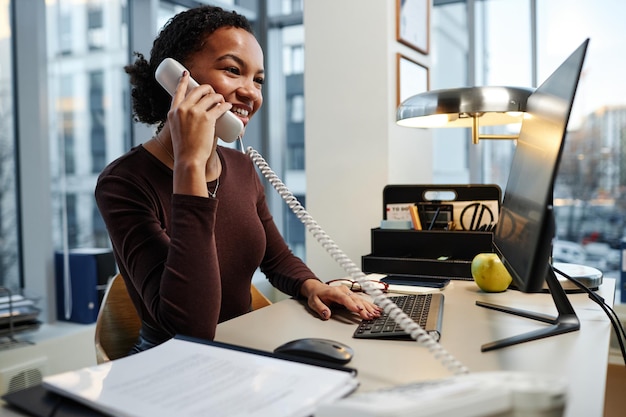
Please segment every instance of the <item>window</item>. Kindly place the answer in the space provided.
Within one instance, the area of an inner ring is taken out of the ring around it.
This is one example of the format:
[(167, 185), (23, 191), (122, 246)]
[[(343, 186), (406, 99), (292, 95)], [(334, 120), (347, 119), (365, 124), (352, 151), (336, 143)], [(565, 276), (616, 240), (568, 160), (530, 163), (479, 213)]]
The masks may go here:
[(14, 105), (13, 96), (14, 92), (11, 45), (12, 32), (10, 14), (10, 4), (6, 1), (0, 1), (0, 55), (0, 123), (1, 127), (0, 132), (0, 286), (4, 286), (15, 292), (21, 287), (20, 276), (20, 267), (18, 230), (17, 226), (19, 219), (16, 189), (16, 181), (14, 121)]
[(64, 163), (64, 168), (58, 168), (67, 174), (73, 174), (76, 172), (75, 145), (74, 133), (75, 129), (74, 123), (73, 98), (74, 90), (73, 85), (74, 77), (70, 74), (63, 74), (59, 79), (59, 97), (57, 106), (61, 120), (61, 134), (59, 144), (58, 155), (64, 155), (64, 158), (59, 158), (59, 163)]
[[(53, 225), (53, 247), (57, 250), (85, 247), (107, 247), (109, 243), (101, 238), (102, 230), (97, 229), (99, 223), (92, 218), (97, 210), (93, 193), (97, 177), (106, 164), (123, 152), (128, 146), (130, 119), (129, 108), (122, 93), (127, 92), (127, 80), (122, 68), (127, 62), (129, 54), (128, 47), (127, 7), (126, 0), (91, 1), (62, 0), (47, 4), (48, 32), (58, 26), (63, 39), (72, 39), (72, 42), (49, 42), (47, 46), (48, 52), (50, 119), (52, 128), (50, 154)], [(61, 21), (55, 21), (55, 16), (61, 16)], [(75, 24), (62, 27), (68, 21)]]
[[(83, 247), (102, 247), (110, 244), (93, 198), (95, 182), (103, 167), (121, 154), (150, 137), (149, 132), (137, 130), (131, 119), (128, 78), (123, 69), (135, 49), (148, 55), (155, 33), (172, 15), (183, 10), (188, 2), (171, 1), (147, 2), (130, 2), (126, 0), (62, 0), (38, 3), (36, 9), (28, 9), (24, 2), (0, 0), (1, 39), (0, 46), (0, 118), (3, 128), (0, 133), (0, 285), (6, 285), (17, 291), (25, 286), (36, 296), (52, 292), (45, 280), (36, 277), (45, 276), (46, 264), (55, 251)], [(258, 37), (266, 53), (267, 67), (274, 71), (268, 78), (264, 107), (248, 128), (245, 143), (264, 154), (278, 173), (298, 196), (304, 198), (303, 58), (302, 0), (234, 0), (222, 2), (250, 18), (257, 34), (272, 34)], [(25, 189), (22, 199), (28, 207), (19, 208), (15, 167), (15, 140), (13, 90), (17, 85), (24, 101), (43, 103), (37, 116), (46, 123), (26, 123), (29, 129), (21, 127), (20, 134), (37, 140), (21, 140), (21, 147), (35, 175), (22, 178)], [(278, 225), (296, 253), (304, 255), (303, 226), (293, 220), (288, 208), (272, 189), (268, 186), (271, 207)], [(17, 82), (12, 73), (11, 11), (15, 12), (18, 28), (25, 28), (19, 51), (38, 63), (18, 70), (22, 82)], [(21, 234), (29, 249), (21, 263), (18, 227), (21, 215), (28, 220)], [(24, 80), (39, 79), (37, 69), (45, 67), (47, 79), (31, 85)], [(31, 162), (40, 160), (39, 150), (48, 156), (48, 162), (43, 165)], [(33, 28), (45, 28), (46, 33), (37, 35)], [(47, 179), (47, 185), (39, 187), (38, 178)], [(258, 16), (259, 10), (268, 10), (267, 17)], [(283, 54), (290, 56), (283, 64)], [(34, 132), (25, 132), (35, 126)], [(40, 239), (42, 233), (48, 237)]]
[[(626, 150), (626, 90), (619, 70), (622, 66), (619, 41), (626, 35), (626, 30), (619, 19), (626, 6), (616, 0), (603, 2), (579, 1), (574, 8), (567, 0), (536, 0), (536, 15), (531, 15), (531, 1), (507, 0), (485, 0), (475, 2), (475, 13), (468, 13), (465, 2), (435, 1), (433, 12), (433, 88), (457, 87), (471, 85), (538, 86), (588, 36), (591, 40), (568, 128), (566, 143), (555, 189), (555, 210), (557, 222), (557, 239), (554, 244), (555, 260), (579, 263), (596, 267), (603, 271), (605, 277), (620, 278), (620, 248), (626, 225), (626, 165), (623, 155)], [(471, 182), (498, 183), (504, 190), (514, 143), (507, 141), (481, 141), (481, 145), (471, 145), (466, 132), (439, 132), (435, 131), (435, 177), (437, 182)], [(462, 156), (451, 163), (449, 148), (451, 141)], [(572, 246), (583, 250), (570, 251)]]
[(103, 88), (103, 70), (89, 72), (89, 88), (90, 118), (91, 130), (90, 128), (92, 165), (91, 169), (93, 174), (99, 174), (106, 165), (106, 138), (105, 111), (104, 102), (105, 98)]
[(58, 26), (58, 44), (59, 54), (63, 55), (71, 53), (72, 47), (72, 21), (70, 13), (68, 12), (61, 11), (59, 18)]
[(87, 8), (87, 32), (88, 46), (89, 50), (95, 50), (104, 48), (106, 39), (105, 38), (105, 31), (102, 5), (100, 0), (89, 0)]
[[(301, 0), (268, 0), (268, 9), (269, 18), (266, 52), (267, 89), (265, 91), (265, 110), (269, 115), (266, 155), (264, 155), (274, 170), (303, 205), (306, 188), (304, 170), (304, 34)], [(267, 187), (268, 202), (277, 224), (292, 251), (298, 256), (305, 260), (305, 228), (280, 197), (271, 187)]]

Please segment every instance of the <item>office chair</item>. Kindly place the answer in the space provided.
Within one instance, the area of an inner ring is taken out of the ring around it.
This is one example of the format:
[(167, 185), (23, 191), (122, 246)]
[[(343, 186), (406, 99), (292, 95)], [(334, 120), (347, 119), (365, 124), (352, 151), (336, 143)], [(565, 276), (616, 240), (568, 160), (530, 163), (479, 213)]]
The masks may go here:
[(97, 318), (95, 332), (96, 359), (99, 364), (105, 362), (125, 356), (136, 342), (138, 337), (141, 325), (141, 321), (127, 291), (125, 281), (121, 275), (117, 274), (110, 281), (104, 296)]
[(251, 287), (251, 307), (252, 311), (254, 311), (272, 304), (272, 302), (260, 291), (252, 284)]
[[(125, 282), (121, 274), (116, 274), (109, 283), (98, 314), (95, 330), (95, 340), (96, 358), (98, 364), (126, 356), (136, 342), (139, 334), (141, 322), (127, 291)], [(253, 284), (251, 290), (252, 301), (251, 306), (253, 311), (272, 304), (270, 300), (261, 293)]]

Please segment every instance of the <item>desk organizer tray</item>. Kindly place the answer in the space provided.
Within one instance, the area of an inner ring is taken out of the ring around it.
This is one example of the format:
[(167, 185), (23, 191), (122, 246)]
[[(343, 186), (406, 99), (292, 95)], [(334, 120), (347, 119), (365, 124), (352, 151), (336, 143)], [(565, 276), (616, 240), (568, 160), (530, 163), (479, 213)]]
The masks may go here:
[[(492, 231), (466, 230), (472, 223), (477, 230), (476, 216), (470, 220), (462, 230), (407, 230), (375, 228), (371, 230), (371, 253), (362, 257), (362, 270), (366, 273), (401, 274), (434, 276), (465, 280), (471, 280), (471, 261), (477, 253), (493, 252), (493, 235)], [(389, 204), (454, 203), (455, 207), (466, 206), (480, 202), (475, 208), (480, 208), (483, 202), (491, 202), (491, 213), (482, 220), (495, 225), (501, 201), (501, 191), (498, 185), (387, 185), (383, 191), (383, 219), (387, 221)], [(459, 222), (459, 216), (455, 215), (455, 220)], [(433, 195), (440, 198), (429, 198)]]
[(0, 308), (0, 326), (8, 325), (12, 323), (15, 324), (23, 322), (28, 322), (33, 321), (37, 318), (40, 313), (40, 309), (32, 306), (25, 305), (21, 306), (14, 306), (11, 310), (8, 306)]

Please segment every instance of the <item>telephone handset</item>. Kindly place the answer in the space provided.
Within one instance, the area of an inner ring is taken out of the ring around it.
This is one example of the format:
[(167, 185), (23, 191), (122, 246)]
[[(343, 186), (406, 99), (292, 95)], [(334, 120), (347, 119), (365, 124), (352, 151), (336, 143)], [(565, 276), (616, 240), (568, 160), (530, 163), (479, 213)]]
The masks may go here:
[[(185, 67), (177, 61), (171, 58), (166, 58), (158, 66), (155, 73), (155, 78), (166, 91), (173, 97), (177, 86)], [(215, 130), (218, 137), (225, 142), (231, 143), (239, 138), (243, 129), (243, 122), (229, 111), (221, 116), (217, 121)], [(192, 77), (189, 77), (187, 93), (199, 85)]]

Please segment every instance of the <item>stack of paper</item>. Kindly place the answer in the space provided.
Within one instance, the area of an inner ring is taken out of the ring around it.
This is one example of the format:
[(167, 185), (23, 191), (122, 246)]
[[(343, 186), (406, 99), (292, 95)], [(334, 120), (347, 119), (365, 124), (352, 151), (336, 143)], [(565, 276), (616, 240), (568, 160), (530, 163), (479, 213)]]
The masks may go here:
[(41, 311), (35, 306), (35, 302), (31, 299), (26, 298), (21, 295), (0, 296), (0, 337), (5, 336), (12, 336), (16, 333), (27, 330), (33, 330), (39, 327), (41, 323), (37, 319)]
[(269, 354), (257, 354), (230, 348), (211, 342), (207, 344), (178, 338), (174, 338), (150, 350), (121, 359), (96, 366), (44, 378), (44, 387), (51, 391), (73, 399), (107, 414), (132, 417), (250, 416), (269, 417), (302, 417), (312, 415), (319, 404), (336, 400), (355, 390), (358, 384), (354, 372), (311, 365), (277, 358)]

